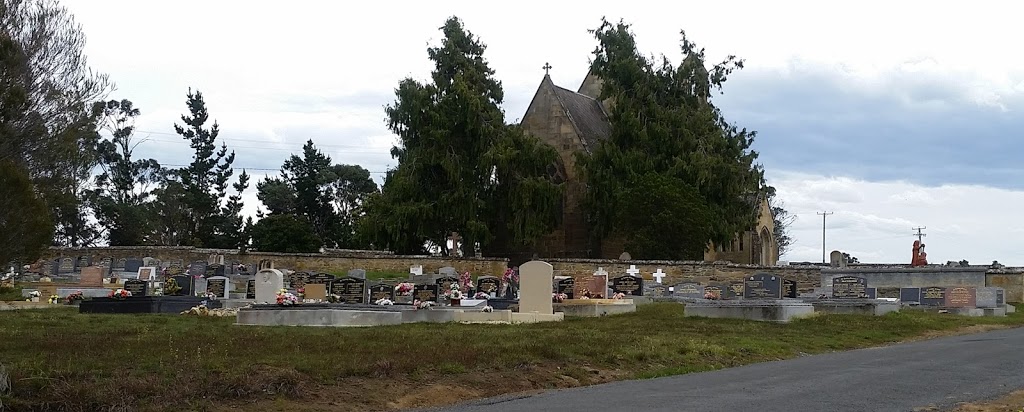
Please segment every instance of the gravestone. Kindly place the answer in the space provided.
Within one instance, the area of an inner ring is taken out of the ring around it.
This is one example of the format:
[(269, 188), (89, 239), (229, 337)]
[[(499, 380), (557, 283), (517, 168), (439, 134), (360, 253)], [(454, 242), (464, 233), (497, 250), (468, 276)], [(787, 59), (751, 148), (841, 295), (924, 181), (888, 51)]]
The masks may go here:
[(91, 256), (85, 255), (77, 257), (75, 264), (77, 268), (81, 269), (87, 267), (92, 266), (92, 261)]
[(981, 287), (976, 289), (976, 307), (981, 308), (990, 308), (1001, 307), (999, 292), (1003, 290), (1002, 288), (992, 287)]
[(667, 274), (663, 272), (662, 268), (658, 268), (657, 271), (652, 274), (652, 277), (657, 281), (655, 282), (659, 284), (663, 283), (663, 278), (667, 276)]
[(69, 257), (65, 257), (60, 259), (60, 263), (58, 267), (58, 273), (73, 273), (75, 270), (75, 260)]
[(49, 299), (52, 295), (57, 295), (57, 285), (51, 284), (41, 284), (43, 285), (38, 285), (37, 290), (39, 291), (41, 300), (45, 299)]
[(256, 284), (255, 280), (251, 279), (246, 281), (246, 290), (245, 299), (256, 299), (256, 288), (255, 284)]
[(284, 288), (284, 275), (279, 270), (273, 269), (261, 269), (255, 276), (255, 297), (256, 303), (276, 303), (277, 292)]
[(883, 298), (888, 298), (901, 299), (901, 288), (897, 287), (877, 287), (876, 290), (876, 297), (880, 299)]
[(123, 289), (131, 293), (133, 297), (139, 297), (148, 296), (148, 286), (149, 282), (140, 280), (128, 280), (124, 282)]
[(95, 266), (82, 268), (79, 285), (83, 287), (103, 287), (103, 271), (101, 267)]
[(179, 275), (183, 273), (184, 269), (182, 260), (171, 260), (168, 266), (168, 273), (173, 276), (174, 275)]
[(418, 278), (419, 277), (423, 275), (423, 269), (422, 265), (418, 265), (414, 266), (410, 266), (410, 280), (417, 280)]
[(141, 260), (143, 261), (143, 266), (152, 267), (158, 266), (160, 262), (156, 259), (151, 257), (145, 257)]
[(798, 296), (797, 282), (792, 280), (787, 279), (783, 279), (783, 298), (797, 298)]
[(458, 278), (453, 276), (443, 276), (436, 279), (435, 283), (438, 287), (439, 293), (444, 293), (450, 290), (452, 284), (458, 285)]
[(56, 274), (59, 266), (59, 261), (46, 261), (42, 263), (41, 271), (41, 275), (47, 277), (51, 277)]
[(657, 283), (652, 284), (645, 284), (645, 295), (651, 297), (663, 297), (669, 295), (668, 289), (665, 285)]
[(1002, 288), (997, 288), (996, 294), (997, 298), (996, 297), (997, 306), (1000, 307), (1004, 306), (1006, 304), (1005, 297), (1005, 290)]
[(353, 269), (348, 271), (348, 276), (351, 277), (362, 279), (366, 280), (366, 270), (362, 269)]
[(736, 281), (738, 282), (728, 282), (728, 290), (727, 297), (731, 299), (734, 298), (740, 299), (743, 298), (745, 291), (745, 282)]
[(972, 308), (976, 307), (976, 289), (972, 287), (954, 286), (956, 287), (948, 287), (944, 296), (945, 300), (942, 306), (956, 308)]
[(575, 277), (573, 294), (575, 299), (581, 299), (585, 297), (594, 298), (607, 298), (608, 272), (599, 267), (592, 275), (587, 275)]
[(181, 288), (177, 295), (184, 296), (194, 296), (194, 277), (187, 275), (178, 275), (170, 278), (176, 282), (177, 286)]
[(334, 275), (326, 273), (318, 273), (314, 274), (311, 274), (307, 277), (306, 284), (328, 284), (337, 279)]
[(627, 252), (622, 252), (619, 257), (619, 260), (626, 261), (632, 260), (632, 259), (631, 255)]
[(193, 290), (192, 295), (204, 296), (208, 291), (208, 278), (200, 276), (201, 277), (193, 277)]
[(207, 278), (207, 293), (212, 293), (219, 299), (228, 299), (232, 288), (232, 285), (227, 277), (221, 276), (215, 276)]
[(369, 297), (370, 295), (369, 303), (374, 303), (381, 299), (385, 299), (393, 301), (395, 300), (395, 287), (389, 284), (379, 283), (369, 287)]
[(726, 299), (727, 289), (720, 284), (710, 284), (703, 287), (704, 292), (704, 296), (701, 296), (702, 298), (709, 295), (717, 299)]
[(865, 278), (854, 276), (840, 276), (833, 278), (832, 284), (832, 298), (841, 299), (861, 299), (867, 297), (867, 283)]
[(303, 299), (306, 299), (316, 301), (324, 301), (327, 296), (327, 284), (317, 283), (309, 283), (304, 286), (304, 292)]
[(875, 299), (877, 298), (876, 293), (876, 289), (874, 288), (866, 288), (866, 295), (867, 299)]
[(500, 285), (500, 280), (498, 277), (490, 276), (482, 276), (477, 279), (476, 284), (476, 290), (487, 294), (492, 297), (496, 297), (497, 293), (499, 293)]
[(845, 267), (844, 260), (842, 252), (835, 250), (830, 253), (830, 267)]
[(928, 287), (921, 289), (920, 304), (927, 306), (940, 306), (945, 304), (946, 298), (946, 287)]
[(225, 276), (226, 269), (224, 265), (220, 264), (211, 264), (206, 267), (204, 276), (208, 278), (213, 277), (221, 277)]
[(339, 296), (339, 301), (343, 303), (356, 304), (361, 304), (366, 303), (365, 293), (366, 289), (366, 285), (365, 280), (352, 277), (346, 277), (330, 282), (330, 294)]
[(442, 276), (449, 275), (453, 275), (453, 276), (457, 274), (457, 270), (453, 267), (449, 266), (444, 266), (446, 267), (442, 267), (438, 270), (438, 274)]
[(296, 290), (303, 287), (308, 281), (310, 273), (306, 272), (293, 272), (287, 275), (287, 283), (289, 289)]
[(157, 269), (154, 267), (140, 267), (137, 272), (137, 279), (145, 281), (156, 280), (157, 276)]
[(568, 299), (574, 299), (574, 290), (575, 279), (571, 277), (565, 277), (555, 281), (555, 292), (566, 295)]
[(124, 269), (126, 265), (127, 259), (125, 258), (120, 258), (115, 260), (112, 267), (112, 271), (124, 271)]
[(900, 288), (899, 299), (903, 302), (908, 302), (920, 303), (921, 299), (921, 288)]
[(778, 276), (769, 274), (756, 274), (746, 279), (744, 287), (744, 299), (781, 299), (783, 295), (782, 290), (782, 278)]
[(611, 279), (610, 284), (613, 293), (622, 293), (628, 296), (643, 296), (643, 279), (637, 276), (630, 275), (626, 275)]
[(553, 310), (551, 295), (551, 287), (553, 280), (553, 268), (551, 264), (541, 261), (530, 261), (520, 266), (520, 294), (519, 313), (529, 313), (552, 314)]
[(98, 264), (98, 266), (100, 266), (108, 268), (108, 270), (112, 268), (113, 266), (113, 258), (111, 257), (103, 257)]
[(205, 276), (206, 274), (207, 262), (203, 261), (196, 261), (189, 265), (188, 274), (195, 276)]
[(123, 271), (125, 272), (134, 273), (138, 273), (139, 268), (143, 267), (143, 261), (140, 259), (126, 259)]
[(415, 284), (413, 290), (412, 295), (414, 300), (418, 300), (422, 302), (430, 301), (437, 302), (439, 298), (437, 284)]
[(687, 298), (695, 298), (702, 299), (705, 295), (705, 287), (695, 282), (684, 282), (674, 286), (672, 295)]

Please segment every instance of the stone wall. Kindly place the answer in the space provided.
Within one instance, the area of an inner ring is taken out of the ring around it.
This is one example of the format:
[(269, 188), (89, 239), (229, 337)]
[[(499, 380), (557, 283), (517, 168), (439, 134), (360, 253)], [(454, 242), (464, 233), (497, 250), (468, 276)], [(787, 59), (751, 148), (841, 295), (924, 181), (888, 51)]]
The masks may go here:
[(1008, 268), (1006, 269), (991, 269), (986, 274), (986, 286), (993, 287), (1000, 287), (1005, 289), (1005, 297), (1006, 301), (1015, 303), (1024, 302), (1024, 269), (1018, 268)]
[(653, 273), (660, 268), (667, 276), (661, 281), (665, 284), (672, 285), (679, 282), (692, 280), (701, 282), (716, 281), (741, 281), (744, 277), (757, 273), (771, 273), (796, 281), (799, 289), (807, 291), (819, 286), (821, 267), (812, 265), (802, 266), (775, 266), (771, 267), (725, 263), (721, 262), (711, 263), (699, 261), (643, 261), (639, 260), (627, 261), (595, 259), (544, 259), (553, 265), (556, 276), (570, 276), (590, 274), (599, 266), (608, 272), (610, 277), (625, 274), (630, 265), (636, 265), (645, 279), (653, 281)]
[(831, 285), (834, 277), (851, 275), (865, 278), (869, 287), (887, 288), (910, 287), (954, 286), (986, 287), (986, 267), (930, 267), (865, 268), (859, 267), (835, 268), (827, 268), (822, 270), (820, 283), (825, 286)]

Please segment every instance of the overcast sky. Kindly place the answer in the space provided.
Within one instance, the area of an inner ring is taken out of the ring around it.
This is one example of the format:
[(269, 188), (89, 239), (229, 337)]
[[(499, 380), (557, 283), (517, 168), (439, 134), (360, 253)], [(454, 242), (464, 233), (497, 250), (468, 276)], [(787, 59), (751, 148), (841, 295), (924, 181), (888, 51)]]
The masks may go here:
[[(111, 97), (131, 99), (142, 111), (138, 135), (150, 137), (136, 152), (171, 166), (190, 162), (190, 150), (172, 130), (183, 111), (188, 87), (202, 91), (224, 138), (237, 153), (236, 168), (247, 168), (257, 181), (278, 169), (285, 158), (311, 139), (338, 163), (360, 164), (379, 177), (394, 163), (388, 152), (395, 139), (385, 127), (383, 107), (394, 100), (393, 90), (405, 76), (425, 80), (431, 68), (425, 48), (438, 43), (445, 18), (456, 14), (488, 47), (485, 55), (505, 89), (507, 120), (520, 119), (543, 76), (542, 66), (550, 61), (554, 83), (574, 90), (580, 85), (596, 42), (587, 30), (597, 28), (602, 16), (632, 24), (641, 51), (679, 61), (679, 29), (707, 50), (711, 62), (732, 53), (746, 59), (746, 68), (732, 76), (717, 101), (730, 121), (759, 132), (755, 145), (769, 181), (797, 219), (791, 229), (796, 242), (783, 260), (821, 261), (822, 221), (816, 212), (828, 210), (826, 250), (840, 249), (871, 263), (910, 263), (913, 227), (926, 226), (929, 260), (1023, 265), (1024, 228), (1016, 211), (1024, 201), (1024, 140), (1019, 136), (1024, 124), (1024, 63), (1017, 40), (1024, 39), (1023, 6), (1007, 1), (949, 2), (923, 1), (882, 2), (758, 1), (677, 2), (668, 7), (620, 1), (494, 3), (473, 1), (415, 2), (251, 1), (65, 1), (88, 36), (87, 54), (94, 69), (109, 73), (119, 88)], [(248, 214), (259, 206), (252, 188), (246, 197)]]

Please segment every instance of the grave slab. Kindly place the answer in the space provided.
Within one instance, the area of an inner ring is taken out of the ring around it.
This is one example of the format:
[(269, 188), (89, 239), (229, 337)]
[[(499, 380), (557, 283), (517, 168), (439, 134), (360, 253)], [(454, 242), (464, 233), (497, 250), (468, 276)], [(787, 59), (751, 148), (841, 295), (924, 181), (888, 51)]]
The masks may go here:
[(813, 304), (792, 300), (776, 300), (762, 299), (757, 300), (709, 301), (686, 303), (683, 316), (692, 317), (723, 318), (731, 318), (773, 322), (787, 323), (794, 319), (814, 316), (814, 308)]

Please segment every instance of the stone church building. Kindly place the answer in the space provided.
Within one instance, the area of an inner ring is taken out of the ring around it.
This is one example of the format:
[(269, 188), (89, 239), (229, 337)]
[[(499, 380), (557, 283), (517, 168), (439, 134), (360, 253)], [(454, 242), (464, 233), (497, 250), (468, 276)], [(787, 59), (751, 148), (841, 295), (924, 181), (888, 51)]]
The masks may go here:
[[(523, 129), (557, 150), (560, 162), (549, 169), (550, 174), (565, 184), (562, 223), (555, 231), (538, 241), (535, 250), (537, 256), (551, 258), (593, 258), (616, 259), (624, 252), (625, 240), (614, 236), (596, 243), (591, 239), (581, 206), (585, 193), (585, 185), (576, 171), (574, 154), (581, 151), (588, 153), (611, 134), (611, 126), (608, 115), (611, 102), (598, 100), (601, 90), (601, 79), (589, 72), (578, 90), (574, 91), (554, 85), (549, 75), (545, 75), (521, 122)], [(757, 226), (738, 235), (731, 245), (712, 245), (705, 254), (705, 261), (727, 260), (736, 263), (774, 265), (778, 259), (778, 248), (773, 238), (774, 222), (766, 198), (751, 199), (752, 206), (760, 210)]]

